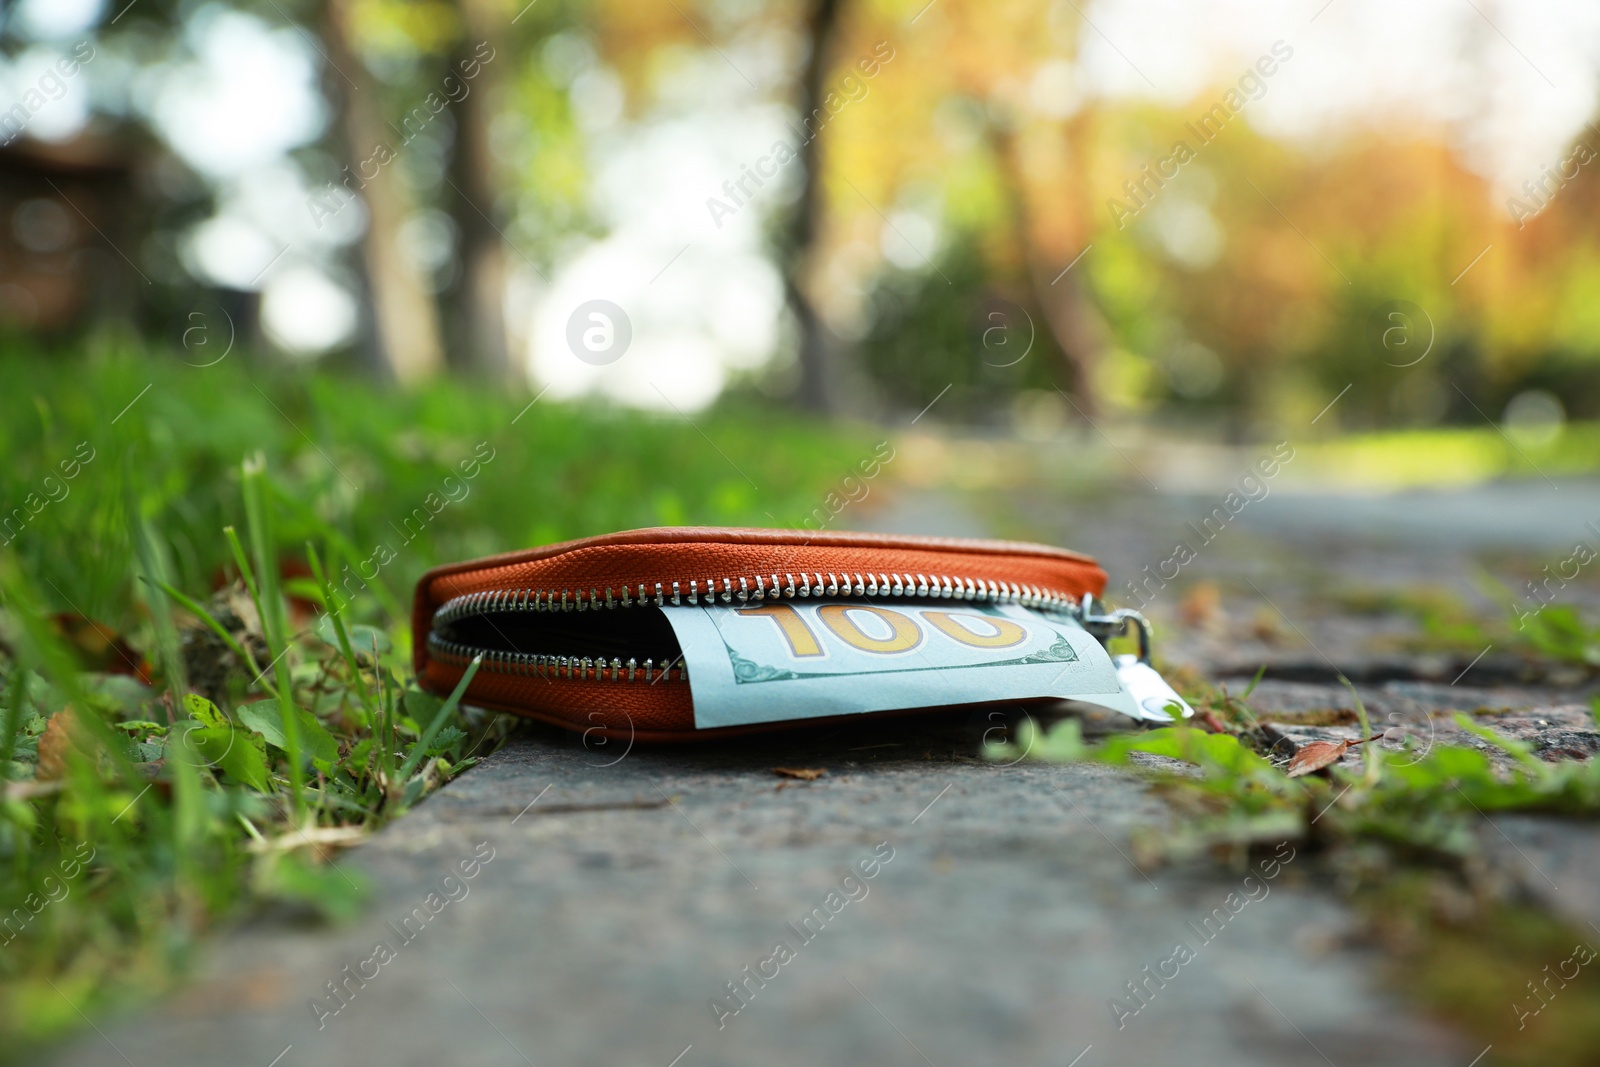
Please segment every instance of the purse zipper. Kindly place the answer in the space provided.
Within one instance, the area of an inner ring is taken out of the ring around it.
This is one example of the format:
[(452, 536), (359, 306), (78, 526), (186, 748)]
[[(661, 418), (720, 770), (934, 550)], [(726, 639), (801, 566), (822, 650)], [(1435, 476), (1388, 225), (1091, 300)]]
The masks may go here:
[(438, 631), (463, 618), (496, 614), (604, 610), (641, 606), (691, 606), (789, 600), (817, 596), (887, 597), (893, 599), (946, 599), (970, 602), (1011, 603), (1065, 613), (1081, 620), (1091, 617), (1092, 600), (1078, 601), (1033, 585), (938, 575), (836, 573), (813, 574), (754, 575), (690, 580), (685, 593), (681, 581), (645, 583), (623, 587), (619, 597), (613, 587), (588, 589), (537, 589), (489, 590), (453, 597), (436, 610), (427, 642), (430, 655), (449, 665), (464, 668), (481, 655), (481, 670), (527, 677), (591, 681), (687, 683), (689, 674), (682, 656), (658, 665), (652, 657), (641, 664), (636, 658), (559, 656), (485, 649), (444, 638)]
[(657, 669), (653, 658), (646, 658), (641, 666), (636, 657), (624, 661), (619, 658), (559, 656), (482, 649), (441, 638), (435, 633), (429, 633), (428, 648), (431, 656), (451, 666), (464, 669), (476, 658), (482, 657), (481, 670), (526, 677), (573, 679), (588, 681), (608, 681), (688, 682), (688, 670), (682, 657), (664, 663)]
[(507, 612), (586, 611), (649, 605), (656, 607), (707, 604), (791, 599), (815, 596), (880, 596), (1012, 603), (1058, 611), (1076, 611), (1079, 603), (1072, 598), (1052, 593), (1038, 586), (917, 574), (818, 574), (784, 575), (781, 583), (777, 574), (706, 579), (703, 592), (699, 580), (690, 580), (685, 594), (680, 581), (672, 581), (670, 593), (663, 582), (637, 584), (637, 594), (624, 585), (620, 597), (608, 586), (602, 601), (599, 589), (581, 590), (491, 590), (454, 597), (439, 607), (434, 617), (435, 625), (448, 624), (463, 616)]

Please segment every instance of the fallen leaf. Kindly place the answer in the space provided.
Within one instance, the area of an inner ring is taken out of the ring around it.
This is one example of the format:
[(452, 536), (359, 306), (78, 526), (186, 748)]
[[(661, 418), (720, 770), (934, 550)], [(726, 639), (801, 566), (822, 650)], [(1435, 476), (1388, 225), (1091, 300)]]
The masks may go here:
[(180, 1004), (174, 1004), (175, 1012), (187, 1017), (222, 1016), (244, 1008), (263, 1009), (273, 1007), (285, 1001), (292, 988), (287, 971), (271, 967), (240, 975), (229, 974), (187, 991)]
[(1301, 776), (1318, 771), (1337, 761), (1348, 750), (1364, 743), (1381, 738), (1385, 735), (1380, 733), (1364, 739), (1334, 741), (1320, 740), (1308, 742), (1296, 751), (1287, 768), (1286, 776), (1291, 778)]
[[(279, 563), (280, 586), (289, 605), (292, 623), (298, 630), (320, 612), (320, 605), (307, 594), (308, 589), (313, 587), (313, 571), (304, 559), (285, 557)], [(235, 568), (228, 566), (215, 569), (212, 575), (212, 593), (245, 588)]]
[(1250, 628), (1251, 635), (1257, 640), (1268, 645), (1276, 645), (1281, 635), (1276, 616), (1263, 607), (1252, 621)]
[(114, 629), (74, 612), (61, 612), (50, 617), (51, 627), (72, 648), (89, 671), (132, 676), (147, 685), (151, 684), (153, 669), (149, 662), (137, 653)]
[(774, 774), (784, 777), (808, 781), (816, 780), (827, 772), (824, 768), (798, 768), (776, 767), (771, 769)]
[(1177, 606), (1179, 616), (1183, 623), (1191, 628), (1210, 629), (1226, 621), (1221, 611), (1220, 589), (1215, 582), (1203, 581), (1191, 587), (1180, 600)]
[(38, 754), (35, 777), (40, 782), (56, 781), (64, 777), (69, 752), (74, 745), (72, 733), (76, 726), (75, 714), (69, 706), (51, 716), (45, 729), (39, 739), (37, 750)]
[[(181, 612), (178, 621), (180, 649), (191, 690), (217, 702), (225, 702), (230, 694), (230, 677), (244, 670), (253, 676), (255, 672), (202, 620)], [(272, 660), (263, 632), (259, 616), (242, 582), (236, 582), (214, 594), (204, 608), (220, 626), (255, 658), (258, 669)]]

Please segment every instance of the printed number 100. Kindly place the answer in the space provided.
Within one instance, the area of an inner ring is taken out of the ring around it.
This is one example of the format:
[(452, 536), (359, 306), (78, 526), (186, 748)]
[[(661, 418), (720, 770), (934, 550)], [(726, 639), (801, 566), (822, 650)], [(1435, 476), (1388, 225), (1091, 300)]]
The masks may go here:
[[(924, 623), (956, 643), (972, 648), (993, 649), (1012, 647), (1025, 641), (1028, 635), (1024, 627), (1012, 620), (971, 613), (934, 610), (917, 610), (913, 615), (882, 607), (856, 604), (829, 604), (816, 609), (817, 620), (832, 634), (851, 648), (864, 652), (879, 654), (896, 654), (910, 651), (920, 646), (925, 637)], [(800, 612), (787, 603), (738, 610), (740, 616), (770, 618), (777, 626), (794, 658), (825, 655), (818, 635)], [(879, 637), (865, 631), (857, 620), (856, 615), (872, 616), (888, 627), (889, 636)], [(991, 632), (977, 632), (970, 623), (975, 623)]]

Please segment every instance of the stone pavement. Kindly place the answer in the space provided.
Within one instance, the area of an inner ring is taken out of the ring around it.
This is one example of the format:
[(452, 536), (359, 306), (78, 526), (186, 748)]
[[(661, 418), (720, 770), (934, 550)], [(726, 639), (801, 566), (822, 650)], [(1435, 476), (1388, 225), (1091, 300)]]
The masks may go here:
[[(511, 1064), (665, 1067), (764, 1064), (1248, 1065), (1469, 1064), (1482, 1048), (1429, 1022), (1379, 980), (1380, 966), (1312, 857), (1268, 852), (1247, 869), (1197, 864), (1140, 871), (1129, 858), (1128, 831), (1171, 818), (1137, 775), (1084, 765), (996, 765), (977, 757), (986, 722), (950, 714), (809, 730), (784, 737), (672, 748), (588, 748), (536, 726), (341, 862), (379, 887), (368, 914), (332, 931), (268, 915), (216, 941), (187, 989), (136, 1018), (102, 1021), (58, 1057), (59, 1064)], [(1569, 745), (1586, 745), (1594, 727), (1571, 714), (1587, 693), (1482, 664), (1428, 663), (1403, 649), (1408, 620), (1353, 615), (1330, 605), (1326, 590), (1354, 582), (1470, 584), (1472, 566), (1506, 566), (1507, 553), (1560, 556), (1566, 531), (1508, 544), (1496, 487), (1490, 534), (1462, 527), (1477, 510), (1471, 497), (1431, 510), (1435, 527), (1416, 529), (1416, 502), (1401, 498), (1353, 509), (1282, 493), (1256, 505), (1199, 557), (1183, 582), (1213, 581), (1221, 592), (1203, 617), (1179, 625), (1180, 582), (1152, 603), (1170, 660), (1241, 684), (1256, 662), (1275, 666), (1252, 703), (1284, 726), (1352, 706), (1333, 666), (1354, 676), (1375, 718), (1433, 729), (1429, 711), (1498, 707), (1529, 731), (1550, 715)], [(1038, 493), (996, 509), (993, 500), (910, 496), (858, 522), (937, 532), (1026, 535), (1096, 551), (1119, 577), (1165, 556), (1195, 500), (1151, 495), (1103, 501), (1090, 510)], [(1486, 826), (1485, 843), (1548, 904), (1578, 921), (1600, 919), (1594, 826), (1518, 817)], [(814, 782), (776, 776), (778, 767), (826, 768)], [(1571, 498), (1600, 504), (1594, 487), (1575, 486)]]
[[(201, 978), (154, 1022), (133, 1022), (84, 1039), (62, 1062), (82, 1064), (260, 1064), (439, 1063), (571, 1065), (918, 1064), (1306, 1064), (1377, 1062), (1465, 1065), (1475, 1051), (1396, 1006), (1377, 985), (1365, 953), (1342, 946), (1352, 919), (1312, 885), (1311, 870), (1288, 850), (1274, 879), (1245, 882), (1246, 870), (1137, 871), (1122, 852), (1128, 826), (1166, 818), (1136, 779), (1087, 766), (993, 766), (973, 757), (981, 731), (948, 720), (823, 732), (781, 742), (633, 752), (619, 762), (539, 730), (519, 739), (344, 862), (372, 874), (383, 890), (370, 915), (337, 933), (258, 922), (216, 948)], [(1139, 1008), (1123, 987), (1167, 959), (1181, 940), (1195, 953), (1170, 981), (1149, 980), (1148, 1004), (1118, 1027), (1108, 999)], [(493, 855), (427, 926), (401, 927), (459, 862)], [(323, 1016), (308, 1005), (363, 966), (371, 981), (350, 980), (348, 1006)], [(1231, 893), (1256, 895), (1226, 924), (1200, 925)], [(827, 767), (822, 779), (786, 785), (772, 766)], [(746, 1004), (733, 1015), (726, 982), (745, 983)], [(398, 951), (387, 964), (364, 964), (379, 941)], [(845, 880), (855, 863), (877, 860), (876, 877)], [(782, 940), (794, 958), (767, 963)]]

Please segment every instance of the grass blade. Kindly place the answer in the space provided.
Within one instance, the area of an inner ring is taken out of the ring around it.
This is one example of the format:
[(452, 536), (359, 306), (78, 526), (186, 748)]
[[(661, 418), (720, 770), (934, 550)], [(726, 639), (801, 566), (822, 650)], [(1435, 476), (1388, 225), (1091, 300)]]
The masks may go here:
[[(1372, 731), (1368, 714), (1361, 699), (1354, 686), (1346, 676), (1339, 674), (1339, 680), (1350, 692), (1354, 701), (1362, 737), (1371, 739)], [(1363, 743), (1362, 757), (1365, 769), (1365, 777), (1368, 784), (1376, 783), (1381, 775), (1380, 753), (1373, 745)]]
[(433, 720), (418, 740), (396, 777), (397, 782), (408, 780), (434, 738), (455, 709), (479, 667), (483, 658), (481, 653), (473, 659), (462, 678), (449, 697), (440, 708)]
[(298, 822), (303, 820), (306, 804), (306, 786), (298, 721), (290, 687), (291, 681), (287, 664), (288, 636), (274, 540), (265, 495), (266, 464), (264, 456), (258, 453), (242, 463), (242, 486), (251, 551), (255, 565), (255, 583), (246, 577), (246, 584), (259, 589), (259, 605), (268, 651), (273, 658), (269, 666), (274, 671), (288, 763), (291, 805)]
[[(367, 716), (368, 727), (376, 721), (376, 711), (366, 681), (356, 658), (340, 612), (329, 610), (329, 594), (331, 590), (319, 557), (313, 545), (307, 542), (307, 558), (318, 587), (322, 592), (325, 617), (329, 618), (337, 639), (338, 646), (351, 674), (352, 680)], [(374, 660), (376, 666), (376, 650), (374, 650)]]

